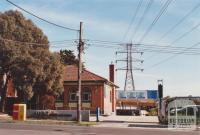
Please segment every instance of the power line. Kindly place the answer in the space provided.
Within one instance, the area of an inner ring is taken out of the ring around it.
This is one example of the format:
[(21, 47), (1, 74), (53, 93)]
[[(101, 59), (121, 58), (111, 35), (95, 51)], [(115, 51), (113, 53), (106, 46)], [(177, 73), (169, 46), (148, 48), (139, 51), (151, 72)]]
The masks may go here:
[(74, 31), (78, 32), (79, 30), (67, 27), (54, 23), (40, 17), (25, 9), (14, 3), (9, 0), (5, 0), (8, 2), (18, 8), (31, 15), (37, 18), (38, 19), (43, 21), (47, 23), (55, 26), (58, 27), (62, 28), (67, 30)]
[[(34, 42), (28, 42), (15, 40), (9, 39), (4, 38), (0, 37), (0, 40), (11, 42), (18, 43), (26, 44), (31, 45), (36, 45), (40, 46), (49, 45), (51, 47), (56, 47), (56, 45), (61, 45), (68, 46), (69, 44), (72, 45), (72, 43), (76, 43), (77, 39), (62, 40), (58, 41), (50, 41), (49, 44), (38, 43)], [(104, 47), (118, 47), (122, 46), (122, 43), (120, 42), (109, 41), (101, 40), (93, 40), (85, 39), (85, 41), (91, 42), (86, 44), (88, 45), (95, 44), (96, 44), (100, 45)], [(68, 45), (65, 45), (66, 44)]]
[[(200, 23), (199, 23), (193, 27), (189, 30), (184, 33), (177, 38), (171, 42), (170, 46), (174, 44), (189, 34), (200, 26)], [(157, 54), (153, 55), (147, 58), (149, 59), (156, 55)], [(161, 51), (161, 50), (160, 49), (160, 51)]]
[(67, 45), (65, 46), (49, 46), (52, 48), (61, 48), (72, 47), (76, 47), (73, 45)]
[(119, 47), (115, 46), (111, 46), (99, 44), (85, 44), (89, 47), (97, 47), (104, 48), (117, 49), (120, 47), (118, 46)]
[(140, 45), (136, 45), (137, 49), (144, 52), (150, 52), (161, 53), (176, 54), (178, 53), (186, 55), (199, 55), (200, 53), (200, 48), (196, 48), (192, 47), (193, 48), (184, 47), (180, 47), (166, 46), (150, 45), (138, 44)]
[[(187, 47), (182, 47), (186, 45), (182, 44), (180, 45), (182, 46), (176, 47), (168, 45), (161, 44), (157, 45), (159, 44), (133, 44), (134, 47), (141, 48), (150, 48), (163, 49), (164, 47), (164, 49), (168, 48), (173, 49), (184, 49)], [(110, 42), (109, 41), (103, 42), (99, 40), (98, 42), (91, 42), (87, 44), (100, 45), (101, 47), (101, 45), (105, 46), (118, 47), (116, 45), (122, 46), (123, 43), (117, 42), (119, 44), (114, 44), (113, 42), (113, 45), (111, 41), (111, 44), (109, 44)], [(200, 48), (193, 48), (193, 49), (197, 50), (195, 49), (200, 49)], [(90, 41), (89, 39), (88, 41)]]
[[(170, 33), (176, 29), (178, 25), (179, 25), (191, 15), (194, 11), (200, 7), (200, 3), (199, 3), (193, 7), (184, 17), (173, 26), (165, 33), (161, 36), (157, 42), (158, 42), (164, 38)], [(200, 25), (196, 26), (195, 26), (193, 30), (193, 28), (187, 32), (183, 34), (183, 35), (176, 39), (170, 44), (172, 44), (178, 41), (194, 30), (195, 28), (199, 26)], [(157, 54), (154, 54), (149, 57), (147, 58), (149, 59), (155, 56)]]
[(77, 42), (73, 41), (69, 42), (52, 42), (54, 43), (50, 42), (51, 45), (60, 45), (71, 44), (76, 43), (77, 45)]
[[(155, 49), (153, 48), (158, 49), (170, 49), (177, 50), (184, 49), (188, 49), (188, 47), (182, 47), (184, 46), (176, 47), (167, 45), (169, 46), (166, 46), (162, 45), (148, 44), (132, 44), (139, 49), (140, 48), (144, 48)], [(190, 50), (196, 50), (200, 49), (200, 48), (190, 48)]]
[(78, 41), (78, 39), (71, 39), (67, 40), (62, 40), (50, 41), (50, 43), (60, 43), (73, 42)]
[[(83, 38), (84, 42), (88, 42), (94, 44), (98, 44), (96, 43), (100, 44), (109, 45), (111, 46), (118, 45), (120, 46), (124, 44), (123, 42), (111, 41), (102, 40), (92, 39), (84, 39)], [(78, 39), (69, 39), (67, 40), (61, 40), (51, 41), (48, 43), (53, 44), (60, 44), (71, 43), (76, 42), (74, 43), (78, 42)], [(41, 44), (39, 43), (33, 43), (29, 42), (15, 41), (18, 42), (24, 43), (35, 44)], [(4, 39), (7, 40), (11, 40), (9, 39)]]
[(61, 45), (57, 43), (52, 44), (54, 45), (49, 44), (37, 43), (33, 42), (29, 42), (19, 41), (15, 40), (7, 39), (0, 37), (0, 40), (8, 42), (18, 43), (22, 44), (26, 44), (31, 46), (34, 45), (38, 47), (38, 46), (43, 47), (45, 46), (50, 47), (48, 46), (55, 48), (67, 47), (68, 45), (68, 47), (73, 46), (73, 44), (69, 44), (62, 46), (55, 46), (57, 45)]
[(140, 39), (139, 42), (140, 44), (144, 39), (149, 33), (152, 29), (153, 27), (157, 22), (163, 14), (165, 12), (172, 1), (173, 0), (167, 0), (163, 6), (160, 11), (151, 24), (148, 28), (147, 30)]
[[(193, 27), (189, 30), (184, 33), (177, 38), (171, 42), (170, 46), (171, 46), (177, 42), (185, 37), (196, 29), (200, 26), (200, 23), (199, 23)], [(155, 54), (151, 55), (150, 57), (147, 58), (149, 59), (156, 55), (157, 54), (153, 55)]]
[(123, 45), (125, 43), (121, 42), (113, 41), (99, 40), (91, 39), (86, 39), (84, 40), (98, 43), (108, 44), (119, 45)]
[(45, 46), (49, 46), (49, 44), (38, 43), (30, 42), (19, 41), (8, 39), (7, 39), (0, 37), (0, 40), (10, 42), (19, 43), (31, 45), (43, 46), (47, 45)]
[(176, 29), (178, 25), (179, 25), (185, 20), (196, 10), (200, 7), (200, 3), (199, 3), (193, 7), (183, 18), (174, 25), (166, 32), (160, 37), (158, 41), (159, 41), (163, 39), (170, 33)]
[[(159, 53), (176, 54), (180, 54), (178, 53), (185, 55), (200, 55), (200, 48), (195, 48), (179, 47), (165, 46), (151, 45), (137, 44), (133, 44), (133, 46), (135, 49), (135, 51), (142, 52), (152, 52)], [(98, 43), (95, 43), (91, 44), (85, 44), (89, 46), (87, 47), (95, 47), (106, 48), (115, 49), (119, 49), (119, 45), (118, 47), (113, 45), (107, 45)]]
[(161, 50), (163, 51), (157, 50), (145, 49), (143, 49), (139, 51), (148, 52), (162, 53), (173, 54), (177, 54), (190, 55), (200, 55), (200, 52), (198, 51), (185, 51), (185, 52), (173, 50)]
[(174, 44), (189, 34), (200, 26), (200, 23), (198, 23), (198, 24), (191, 28), (191, 29), (184, 33), (173, 41), (171, 44), (171, 45)]
[(140, 9), (143, 2), (143, 0), (140, 0), (137, 6), (132, 18), (130, 23), (123, 37), (123, 41), (124, 41), (131, 28), (131, 27), (134, 22), (139, 10)]
[(153, 3), (155, 1), (153, 0), (149, 0), (149, 1), (140, 19), (137, 25), (136, 26), (134, 31), (133, 32), (132, 37), (131, 35), (131, 40), (132, 40), (134, 36), (135, 36), (139, 29), (144, 19), (144, 18), (148, 12), (148, 11)]
[[(189, 47), (179, 47), (165, 46), (161, 46), (148, 44), (133, 44), (134, 47), (140, 47), (136, 49), (141, 49), (138, 51), (149, 52), (166, 53), (173, 54), (177, 54), (194, 55), (199, 55), (200, 53), (200, 48), (196, 48), (192, 47), (188, 48)], [(13, 40), (2, 38), (0, 36), (0, 40), (1, 40), (9, 42), (20, 43), (24, 44), (33, 45), (44, 47), (45, 46), (49, 46), (49, 44), (36, 43), (30, 42), (26, 42)], [(94, 47), (109, 48), (114, 49), (118, 49), (120, 46), (109, 45), (97, 43), (92, 43), (94, 44), (86, 44), (86, 45)], [(75, 45), (73, 44), (69, 44), (62, 46), (50, 45), (50, 47), (57, 48), (68, 47), (72, 47)]]
[(186, 50), (194, 47), (200, 45), (200, 42), (197, 43), (187, 48), (181, 52), (173, 55), (155, 64), (149, 67), (149, 69), (153, 68), (168, 61), (174, 58), (179, 55), (183, 52), (186, 51)]
[[(182, 49), (186, 49), (188, 47), (183, 47), (186, 45), (182, 44), (180, 45), (182, 46), (176, 47), (168, 45), (161, 44), (157, 45), (159, 44), (133, 44), (133, 45), (136, 49), (139, 48), (137, 49), (144, 48), (149, 48), (164, 49), (177, 49), (175, 50), (179, 49), (178, 50)], [(103, 46), (117, 47), (116, 45), (122, 46), (122, 43), (118, 44), (109, 44), (109, 42), (105, 42), (105, 43), (100, 41), (98, 42), (90, 42), (86, 44), (92, 45), (90, 44), (100, 46), (102, 45)], [(200, 48), (191, 48), (194, 50), (200, 49)], [(90, 41), (89, 39), (88, 41)]]

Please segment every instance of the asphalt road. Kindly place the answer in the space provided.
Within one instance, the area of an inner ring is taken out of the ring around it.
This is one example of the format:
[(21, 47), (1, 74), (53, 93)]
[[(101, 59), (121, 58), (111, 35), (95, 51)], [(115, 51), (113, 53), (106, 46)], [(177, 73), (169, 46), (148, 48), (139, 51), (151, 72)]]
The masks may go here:
[(0, 123), (0, 135), (200, 135), (200, 131), (178, 131), (163, 129), (154, 129), (134, 128), (130, 127), (128, 128), (122, 128), (94, 127), (77, 126), (63, 125), (43, 125), (31, 124), (11, 123)]

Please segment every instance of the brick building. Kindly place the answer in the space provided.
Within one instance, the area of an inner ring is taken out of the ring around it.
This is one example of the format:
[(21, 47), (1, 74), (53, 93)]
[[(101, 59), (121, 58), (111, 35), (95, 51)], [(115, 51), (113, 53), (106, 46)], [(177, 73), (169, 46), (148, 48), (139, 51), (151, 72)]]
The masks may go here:
[[(12, 97), (17, 97), (17, 92), (14, 87), (14, 85), (12, 81), (12, 79), (9, 79), (7, 83), (7, 91), (6, 96), (7, 98)], [(0, 87), (2, 88), (1, 84), (2, 86), (3, 84), (2, 85), (3, 81), (4, 76), (2, 75), (0, 75), (0, 83), (1, 81)], [(2, 92), (0, 88), (0, 97), (2, 93)]]
[[(110, 65), (110, 80), (108, 80), (85, 69), (83, 69), (82, 76), (82, 90), (81, 94), (82, 100), (82, 110), (90, 110), (92, 114), (93, 113), (95, 112), (96, 108), (96, 107), (100, 107), (101, 113), (106, 115), (110, 115), (111, 113), (115, 112), (116, 100), (116, 96), (115, 89), (117, 86), (113, 83), (114, 81), (114, 65)], [(70, 65), (65, 67), (64, 72), (64, 105), (63, 103), (64, 109), (74, 110), (77, 109), (77, 98), (76, 94), (78, 89), (78, 69), (76, 66)]]
[(12, 80), (8, 80), (7, 88), (7, 92), (6, 96), (9, 97), (17, 97), (17, 92), (14, 88), (14, 84), (13, 84)]
[[(7, 83), (7, 88), (6, 93), (5, 112), (10, 113), (8, 114), (12, 114), (12, 107), (15, 102), (17, 98), (17, 92), (14, 87), (14, 85), (12, 79), (9, 79)], [(4, 98), (2, 97), (5, 93), (2, 91), (3, 85), (2, 87), (3, 83), (3, 79), (5, 81), (4, 77), (5, 78), (3, 75), (0, 75), (0, 101)]]

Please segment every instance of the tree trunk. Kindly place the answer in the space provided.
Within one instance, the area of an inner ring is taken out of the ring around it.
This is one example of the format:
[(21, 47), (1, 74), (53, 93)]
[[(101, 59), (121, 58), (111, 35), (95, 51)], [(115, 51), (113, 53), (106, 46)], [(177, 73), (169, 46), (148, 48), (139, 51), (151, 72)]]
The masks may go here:
[(6, 73), (4, 73), (3, 78), (2, 90), (1, 97), (0, 107), (0, 111), (4, 113), (5, 111), (6, 102), (7, 88), (8, 78)]

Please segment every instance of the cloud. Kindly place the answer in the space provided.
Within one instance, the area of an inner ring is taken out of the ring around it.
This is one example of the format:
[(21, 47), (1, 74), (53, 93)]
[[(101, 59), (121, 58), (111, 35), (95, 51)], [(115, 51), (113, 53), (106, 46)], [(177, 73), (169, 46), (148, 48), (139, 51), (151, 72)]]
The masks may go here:
[[(43, 6), (41, 7), (32, 6), (24, 4), (21, 4), (19, 5), (25, 9), (27, 9), (31, 12), (43, 18), (67, 27), (80, 29), (79, 28), (79, 22), (82, 21), (83, 21), (84, 25), (84, 31), (87, 32), (83, 34), (88, 35), (93, 35), (95, 34), (90, 34), (90, 32), (96, 32), (96, 35), (106, 37), (112, 38), (121, 36), (122, 32), (123, 31), (124, 31), (127, 25), (121, 21), (115, 21), (107, 19), (100, 17), (98, 19), (98, 17), (87, 14), (82, 13), (81, 16), (79, 12), (70, 12), (58, 11), (52, 10), (48, 7)], [(18, 9), (14, 7), (13, 9)]]
[[(108, 0), (85, 0), (77, 5), (76, 3), (82, 0), (50, 0), (47, 2), (39, 0), (33, 1), (26, 1), (26, 4), (22, 3), (19, 5), (41, 17), (64, 26), (75, 28), (79, 29), (79, 22), (84, 21), (84, 38), (105, 40), (114, 41), (120, 41), (130, 21), (130, 16), (136, 6), (135, 1), (127, 0), (120, 0), (116, 1), (112, 0), (108, 2)], [(184, 61), (187, 61), (188, 66), (191, 66), (185, 58), (183, 59), (179, 59), (160, 67), (155, 70), (151, 70), (145, 69), (145, 73), (134, 72), (134, 77), (136, 83), (136, 87), (141, 89), (152, 88), (156, 86), (157, 79), (164, 78), (167, 90), (166, 90), (169, 95), (176, 95), (178, 89), (184, 89), (190, 90), (191, 93), (198, 93), (194, 90), (198, 90), (198, 83), (183, 82), (183, 75), (187, 76), (186, 81), (188, 78), (189, 74), (196, 75), (195, 72), (199, 69), (191, 70), (188, 69), (180, 73), (176, 72), (187, 67), (185, 66), (181, 66), (180, 62), (187, 63)], [(167, 11), (153, 28), (144, 41), (145, 44), (155, 43), (160, 37), (166, 31), (190, 10), (195, 5), (198, 0), (196, 2), (177, 0), (176, 3), (172, 3)], [(87, 67), (96, 73), (102, 76), (107, 76), (107, 67), (114, 55), (114, 53), (107, 53), (108, 49), (100, 48), (91, 48), (86, 53), (85, 58)], [(191, 28), (200, 21), (198, 18), (199, 14), (194, 14), (186, 20), (179, 27), (160, 42), (156, 43), (162, 45), (166, 45)], [(36, 21), (36, 24), (43, 28), (51, 40), (61, 40), (67, 37), (71, 39), (73, 34), (65, 31), (63, 32), (59, 29), (55, 29), (49, 25)], [(155, 0), (155, 3), (145, 19), (138, 34), (138, 38), (143, 35), (147, 28), (152, 22), (161, 7), (161, 4), (166, 1)], [(154, 57), (154, 59), (146, 60), (150, 53), (145, 53), (144, 57), (145, 63), (151, 65), (165, 58), (167, 55), (156, 54), (157, 57)], [(198, 30), (181, 40), (184, 45), (188, 45), (186, 41), (191, 42), (198, 40)], [(125, 73), (123, 72), (117, 74), (117, 85), (120, 85), (123, 89)], [(197, 81), (199, 78), (195, 79), (194, 77), (188, 79)], [(99, 8), (97, 4), (102, 4)], [(101, 10), (105, 8), (105, 12)], [(118, 5), (123, 2), (123, 5)], [(111, 12), (110, 7), (113, 7)], [(32, 17), (28, 16), (29, 18), (33, 19)], [(186, 90), (183, 92), (187, 94)], [(95, 7), (90, 7), (92, 5)]]

